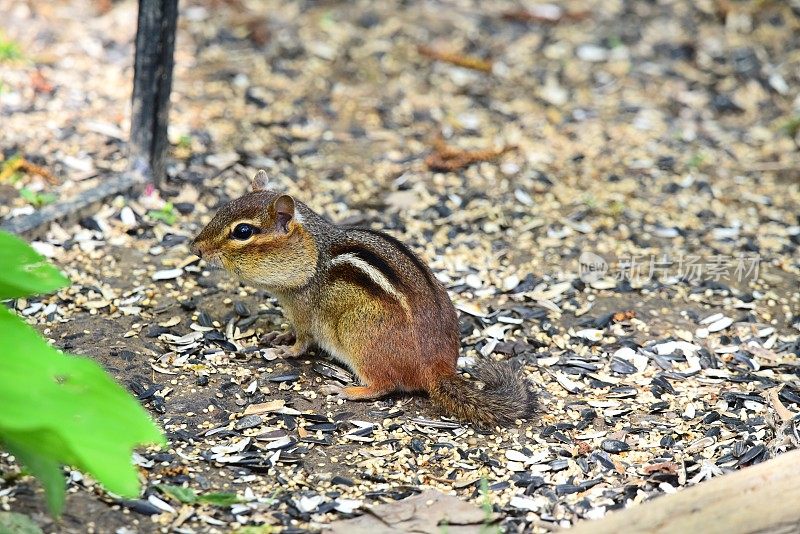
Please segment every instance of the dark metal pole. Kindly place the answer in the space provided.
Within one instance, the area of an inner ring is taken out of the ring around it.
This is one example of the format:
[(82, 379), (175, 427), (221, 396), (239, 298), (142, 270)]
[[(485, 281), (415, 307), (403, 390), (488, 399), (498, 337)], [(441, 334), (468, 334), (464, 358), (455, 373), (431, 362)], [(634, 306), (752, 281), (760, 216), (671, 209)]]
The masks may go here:
[(157, 185), (164, 179), (166, 154), (168, 145), (167, 132), (169, 105), (174, 60), (173, 56), (178, 12), (178, 0), (139, 0), (138, 24), (136, 36), (130, 143), (130, 163), (133, 171), (145, 175)]

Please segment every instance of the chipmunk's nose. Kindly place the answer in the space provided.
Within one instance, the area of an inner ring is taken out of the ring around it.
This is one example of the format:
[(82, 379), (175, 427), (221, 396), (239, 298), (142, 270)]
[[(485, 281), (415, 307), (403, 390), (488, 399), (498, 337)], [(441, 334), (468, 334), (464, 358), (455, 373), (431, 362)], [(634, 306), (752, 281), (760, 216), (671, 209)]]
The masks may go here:
[(193, 240), (190, 245), (190, 249), (191, 253), (201, 258), (203, 257), (202, 251), (196, 240)]

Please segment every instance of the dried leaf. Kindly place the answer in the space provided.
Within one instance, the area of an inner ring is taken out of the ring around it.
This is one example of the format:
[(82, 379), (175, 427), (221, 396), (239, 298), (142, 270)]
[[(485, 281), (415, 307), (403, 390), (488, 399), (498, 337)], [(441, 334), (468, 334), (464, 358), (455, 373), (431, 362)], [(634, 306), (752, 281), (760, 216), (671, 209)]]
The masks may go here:
[(679, 466), (674, 462), (659, 462), (661, 463), (650, 464), (643, 467), (642, 470), (644, 474), (663, 473), (674, 475), (678, 474)]
[(434, 151), (426, 157), (425, 163), (431, 170), (444, 172), (455, 171), (462, 169), (474, 163), (494, 160), (507, 152), (515, 149), (517, 147), (509, 146), (499, 149), (492, 149), (468, 151), (446, 145), (444, 141), (441, 137), (437, 137), (434, 141), (433, 145)]

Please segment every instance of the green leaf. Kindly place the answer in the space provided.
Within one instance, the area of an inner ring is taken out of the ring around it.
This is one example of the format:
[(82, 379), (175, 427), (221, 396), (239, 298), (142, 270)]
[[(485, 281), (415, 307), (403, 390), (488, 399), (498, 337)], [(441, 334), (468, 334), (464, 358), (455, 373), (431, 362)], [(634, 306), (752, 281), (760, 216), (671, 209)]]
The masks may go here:
[(0, 512), (0, 534), (42, 534), (42, 531), (36, 523), (30, 518), (23, 514), (11, 512)]
[(28, 188), (23, 188), (19, 190), (20, 197), (32, 204), (35, 204), (36, 196), (36, 192)]
[(794, 138), (800, 130), (800, 114), (785, 121), (781, 128), (784, 133), (790, 137)]
[(236, 494), (235, 493), (210, 493), (198, 495), (193, 489), (187, 487), (161, 484), (155, 487), (163, 493), (185, 504), (203, 503), (218, 506), (229, 506), (243, 501)]
[(41, 207), (42, 206), (51, 204), (55, 202), (59, 198), (53, 193), (48, 193), (42, 193), (38, 194), (37, 199), (37, 206)]
[[(45, 487), (51, 491), (56, 487), (52, 480), (53, 472), (41, 458), (60, 464), (69, 464), (91, 474), (110, 491), (126, 497), (137, 497), (139, 488), (137, 473), (131, 462), (131, 450), (141, 443), (164, 443), (163, 436), (140, 405), (122, 388), (112, 380), (98, 364), (86, 358), (62, 355), (40, 338), (37, 332), (4, 307), (0, 306), (0, 435), (0, 441), (4, 441), (19, 454), (23, 462), (34, 462), (29, 467), (35, 475), (45, 474)], [(50, 502), (57, 506), (58, 501), (50, 496)]]
[[(61, 354), (40, 337), (38, 333), (5, 307), (0, 305), (0, 431), (0, 440), (41, 482), (46, 490), (49, 508), (56, 516), (64, 507), (65, 485), (61, 464), (69, 464), (91, 474), (109, 490), (122, 496), (135, 497), (139, 491), (138, 474), (131, 462), (131, 450), (141, 443), (164, 443), (163, 436), (140, 405), (96, 363), (88, 359)], [(21, 239), (0, 231), (0, 300), (55, 290), (68, 284), (68, 280)]]
[(234, 493), (206, 493), (198, 496), (198, 501), (201, 502), (218, 506), (229, 506), (243, 501)]
[(148, 215), (151, 219), (160, 221), (165, 223), (171, 225), (175, 223), (177, 219), (177, 215), (174, 208), (173, 203), (168, 202), (159, 210), (149, 210)]
[(196, 492), (192, 489), (187, 487), (161, 484), (156, 486), (161, 492), (177, 500), (182, 503), (191, 504), (197, 502), (198, 498)]
[(28, 296), (33, 294), (50, 293), (69, 284), (69, 280), (56, 268), (49, 263), (23, 240), (11, 234), (0, 231), (0, 300)]
[(185, 135), (181, 135), (178, 141), (177, 146), (183, 148), (191, 148), (192, 142), (192, 137), (189, 135), (183, 134)]
[(0, 62), (16, 60), (23, 58), (23, 54), (19, 44), (9, 39), (6, 39), (4, 35), (0, 32)]
[(36, 207), (40, 207), (55, 202), (58, 198), (52, 193), (34, 191), (28, 188), (22, 188), (19, 192), (20, 196), (25, 200)]

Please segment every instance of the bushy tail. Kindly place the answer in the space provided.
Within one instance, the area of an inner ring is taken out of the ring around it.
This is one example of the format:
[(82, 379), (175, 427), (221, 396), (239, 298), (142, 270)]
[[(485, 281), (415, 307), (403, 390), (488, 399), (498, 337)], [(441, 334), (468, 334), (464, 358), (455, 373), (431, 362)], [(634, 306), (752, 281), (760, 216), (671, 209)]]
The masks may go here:
[(459, 419), (485, 427), (504, 426), (511, 424), (517, 419), (528, 419), (532, 417), (537, 405), (536, 395), (509, 363), (486, 360), (479, 363), (476, 369), (476, 378), (483, 383), (482, 389), (477, 382), (467, 379), (459, 374), (450, 375), (439, 380), (429, 392), (432, 402), (449, 414)]

